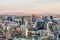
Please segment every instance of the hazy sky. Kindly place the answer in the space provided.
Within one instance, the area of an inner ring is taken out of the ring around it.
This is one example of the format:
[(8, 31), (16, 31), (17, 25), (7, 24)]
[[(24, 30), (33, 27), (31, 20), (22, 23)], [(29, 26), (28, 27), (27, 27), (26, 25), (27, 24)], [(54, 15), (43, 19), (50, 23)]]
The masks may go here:
[(32, 13), (43, 13), (41, 12), (46, 13), (60, 13), (60, 0), (0, 0), (0, 14), (6, 12), (19, 12)]

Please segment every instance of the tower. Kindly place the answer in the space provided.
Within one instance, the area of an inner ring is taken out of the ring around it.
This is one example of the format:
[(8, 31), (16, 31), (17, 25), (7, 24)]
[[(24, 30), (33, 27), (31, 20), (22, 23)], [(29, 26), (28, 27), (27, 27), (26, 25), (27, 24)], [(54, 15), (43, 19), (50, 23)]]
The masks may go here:
[(33, 23), (36, 22), (36, 15), (34, 14), (32, 14), (32, 21)]

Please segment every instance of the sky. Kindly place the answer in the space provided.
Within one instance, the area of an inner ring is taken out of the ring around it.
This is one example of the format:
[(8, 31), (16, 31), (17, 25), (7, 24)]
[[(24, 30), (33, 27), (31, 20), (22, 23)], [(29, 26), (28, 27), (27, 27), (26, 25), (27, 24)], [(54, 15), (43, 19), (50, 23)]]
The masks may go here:
[(31, 13), (58, 13), (59, 15), (60, 11), (60, 0), (0, 0), (0, 14), (4, 13), (8, 13), (6, 12), (11, 13), (18, 12)]

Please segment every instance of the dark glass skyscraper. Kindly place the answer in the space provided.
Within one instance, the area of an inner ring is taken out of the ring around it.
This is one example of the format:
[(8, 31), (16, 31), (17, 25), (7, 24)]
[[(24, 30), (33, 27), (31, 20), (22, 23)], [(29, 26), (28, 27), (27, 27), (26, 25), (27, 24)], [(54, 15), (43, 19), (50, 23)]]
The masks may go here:
[(22, 24), (24, 24), (24, 20), (25, 16), (22, 16)]
[(38, 29), (39, 30), (44, 30), (45, 29), (44, 26), (44, 22), (40, 22), (38, 21), (36, 26)]

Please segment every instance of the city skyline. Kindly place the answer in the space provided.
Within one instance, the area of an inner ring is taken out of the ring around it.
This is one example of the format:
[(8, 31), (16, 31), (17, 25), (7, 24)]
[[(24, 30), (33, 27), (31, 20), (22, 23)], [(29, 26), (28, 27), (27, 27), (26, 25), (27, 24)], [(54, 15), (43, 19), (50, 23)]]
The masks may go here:
[(31, 14), (29, 13), (39, 13), (37, 14), (42, 13), (52, 13), (59, 14), (60, 12), (60, 1), (58, 0), (0, 0), (0, 14), (9, 13), (20, 12), (27, 13)]

